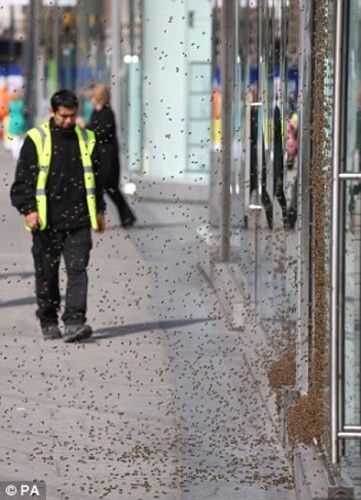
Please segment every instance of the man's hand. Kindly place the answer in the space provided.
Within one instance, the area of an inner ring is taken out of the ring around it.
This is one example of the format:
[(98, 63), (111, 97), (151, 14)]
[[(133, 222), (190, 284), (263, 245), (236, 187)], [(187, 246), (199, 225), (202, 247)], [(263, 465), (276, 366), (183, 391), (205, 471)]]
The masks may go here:
[(97, 213), (97, 219), (98, 227), (97, 232), (102, 233), (104, 232), (105, 228), (105, 218), (104, 213)]
[(32, 212), (25, 216), (26, 224), (29, 228), (31, 231), (35, 231), (39, 229), (40, 227), (41, 221), (38, 213), (36, 212)]
[(86, 122), (84, 118), (79, 116), (76, 119), (76, 123), (79, 127), (84, 128), (86, 127)]

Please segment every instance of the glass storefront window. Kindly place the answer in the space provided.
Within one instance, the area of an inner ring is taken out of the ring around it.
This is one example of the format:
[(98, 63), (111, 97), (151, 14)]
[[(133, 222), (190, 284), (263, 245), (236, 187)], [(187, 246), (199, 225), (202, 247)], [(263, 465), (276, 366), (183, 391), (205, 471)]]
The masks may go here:
[(346, 227), (343, 252), (344, 258), (344, 288), (342, 300), (344, 305), (343, 326), (343, 344), (342, 348), (343, 354), (344, 380), (343, 388), (344, 408), (344, 424), (350, 426), (360, 425), (360, 400), (361, 396), (360, 387), (360, 363), (361, 359), (360, 340), (361, 296), (361, 181), (345, 181), (346, 198)]
[(360, 172), (361, 158), (361, 0), (353, 0), (350, 2), (349, 17), (349, 37), (348, 41), (349, 45), (348, 56), (348, 74), (347, 103), (348, 107), (347, 122), (347, 158), (346, 169), (350, 172)]
[[(347, 6), (347, 36), (348, 48), (346, 96), (345, 149), (344, 178), (340, 180), (343, 217), (342, 235), (340, 249), (340, 281), (342, 285), (340, 296), (341, 313), (340, 330), (340, 393), (342, 413), (342, 431), (357, 431), (361, 425), (361, 392), (360, 375), (361, 353), (360, 331), (361, 319), (361, 176), (357, 177), (361, 172), (361, 0), (351, 0)], [(346, 440), (344, 447), (346, 456), (360, 455), (360, 441)]]
[[(287, 154), (287, 123), (297, 128), (298, 118), (297, 101), (298, 83), (300, 6), (298, 0), (273, 0), (262, 2), (236, 0), (232, 3), (237, 21), (234, 36), (232, 98), (228, 108), (232, 118), (230, 177), (230, 222), (231, 234), (228, 266), (244, 296), (255, 308), (259, 319), (266, 326), (284, 321), (295, 325), (297, 295), (295, 291), (297, 234), (295, 230), (297, 207), (297, 181), (298, 171), (297, 152)], [(220, 224), (221, 204), (220, 194), (222, 154), (221, 119), (222, 77), (220, 73), (222, 52), (220, 43), (222, 10), (219, 3), (215, 2), (213, 13), (213, 130), (211, 196), (211, 222), (216, 227)]]

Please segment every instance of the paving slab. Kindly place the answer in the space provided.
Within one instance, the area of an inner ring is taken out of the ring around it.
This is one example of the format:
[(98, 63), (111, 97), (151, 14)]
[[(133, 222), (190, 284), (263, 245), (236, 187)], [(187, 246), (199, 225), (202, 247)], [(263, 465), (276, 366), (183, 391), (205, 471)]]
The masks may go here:
[[(215, 294), (198, 267), (199, 252), (202, 247), (198, 227), (207, 223), (207, 206), (203, 204), (176, 204), (148, 202), (137, 197), (132, 201), (138, 218), (137, 226), (128, 231), (120, 228), (113, 207), (109, 205), (107, 231), (102, 235), (95, 235), (89, 270), (88, 322), (94, 327), (94, 337), (80, 344), (65, 344), (61, 340), (43, 341), (35, 315), (34, 283), (29, 234), (24, 231), (22, 219), (10, 205), (8, 193), (14, 170), (9, 154), (0, 150), (4, 181), (0, 189), (0, 207), (2, 212), (0, 250), (1, 261), (0, 280), (0, 410), (0, 481), (44, 479), (47, 486), (47, 500), (81, 500), (90, 499), (145, 500), (158, 498), (163, 500), (244, 499), (290, 500), (296, 498), (293, 487), (291, 465), (278, 440), (273, 418), (263, 398), (275, 398), (259, 388), (263, 385), (267, 388), (261, 357), (244, 338), (255, 334), (251, 327), (247, 332), (230, 330), (218, 304)], [(61, 275), (63, 293), (66, 284), (63, 269)], [(258, 344), (266, 356), (266, 347)]]

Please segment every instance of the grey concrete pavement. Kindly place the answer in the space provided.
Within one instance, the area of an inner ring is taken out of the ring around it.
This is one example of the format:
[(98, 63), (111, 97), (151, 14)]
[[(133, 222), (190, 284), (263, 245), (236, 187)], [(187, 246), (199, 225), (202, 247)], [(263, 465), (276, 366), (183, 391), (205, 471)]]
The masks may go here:
[(245, 499), (290, 500), (295, 498), (290, 465), (277, 438), (273, 395), (268, 392), (264, 359), (270, 352), (255, 328), (240, 332), (228, 330), (214, 293), (197, 266), (200, 259), (207, 259), (196, 227), (207, 223), (207, 209), (204, 205), (153, 203), (135, 199), (138, 224), (128, 232), (120, 228), (109, 200), (108, 227), (104, 235), (95, 235), (90, 267), (89, 310), (88, 321), (96, 331), (90, 340), (77, 344), (43, 340), (34, 314), (35, 308), (30, 235), (24, 231), (22, 219), (10, 205), (8, 192), (15, 171), (9, 154), (0, 150), (2, 177), (1, 195), (0, 348), (1, 393), (0, 456), (0, 481), (43, 479), (47, 483), (47, 500), (120, 499), (204, 500)]

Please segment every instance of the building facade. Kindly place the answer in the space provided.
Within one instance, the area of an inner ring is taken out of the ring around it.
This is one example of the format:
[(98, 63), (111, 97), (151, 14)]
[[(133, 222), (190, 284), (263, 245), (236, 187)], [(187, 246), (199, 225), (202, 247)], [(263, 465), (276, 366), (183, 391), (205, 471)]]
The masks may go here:
[[(281, 364), (277, 367), (284, 375), (278, 386), (284, 430), (295, 459), (295, 477), (309, 485), (309, 495), (303, 498), (328, 498), (334, 494), (336, 486), (348, 496), (354, 486), (359, 496), (361, 454), (360, 323), (360, 291), (358, 217), (360, 172), (359, 159), (359, 135), (360, 24), (361, 6), (359, 1), (342, 2), (290, 0), (236, 1), (215, 1), (213, 7), (212, 62), (213, 90), (221, 109), (214, 113), (210, 200), (211, 240), (215, 242), (210, 271), (215, 288), (232, 324), (240, 330), (247, 320), (259, 325)], [(304, 478), (306, 460), (320, 462), (317, 488), (312, 482), (313, 468), (309, 470), (309, 482)]]

